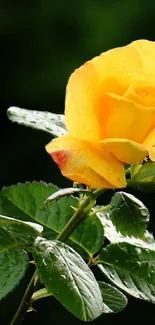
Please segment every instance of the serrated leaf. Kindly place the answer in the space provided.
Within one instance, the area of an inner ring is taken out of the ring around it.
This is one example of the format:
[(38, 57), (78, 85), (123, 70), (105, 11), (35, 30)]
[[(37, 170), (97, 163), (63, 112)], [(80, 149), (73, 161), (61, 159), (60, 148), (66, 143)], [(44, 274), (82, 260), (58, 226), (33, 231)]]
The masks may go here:
[(78, 253), (74, 251), (71, 247), (61, 242), (57, 241), (48, 241), (43, 238), (37, 238), (34, 245), (33, 254), (35, 259), (37, 270), (41, 279), (45, 285), (47, 290), (53, 294), (67, 309), (80, 319), (84, 321), (90, 321), (96, 318), (102, 314), (102, 305), (103, 303), (101, 293), (97, 282), (93, 274), (90, 269)]
[(128, 301), (125, 295), (117, 289), (111, 285), (107, 283), (100, 281), (98, 283), (99, 285), (103, 300), (104, 304), (103, 307), (103, 313), (111, 313), (115, 312), (115, 313), (120, 311), (126, 307)]
[(132, 195), (128, 193), (122, 192), (116, 192), (113, 196), (111, 201), (110, 206), (109, 216), (118, 231), (119, 231), (124, 235), (132, 236), (140, 238), (144, 238), (144, 234), (149, 220), (149, 212), (148, 210), (142, 202)]
[(58, 190), (57, 186), (52, 184), (48, 184), (42, 181), (40, 182), (35, 182), (35, 181), (31, 183), (27, 181), (25, 184), (19, 183), (17, 185), (13, 185), (9, 187), (4, 187), (1, 192), (0, 199), (0, 214), (5, 215), (23, 220), (32, 222), (34, 220), (40, 222), (44, 225), (46, 225), (47, 221), (55, 210), (55, 204), (53, 204), (51, 209), (44, 204), (45, 199), (52, 193), (56, 192)]
[(97, 253), (102, 246), (104, 241), (104, 229), (103, 225), (100, 220), (96, 215), (92, 215), (92, 216), (87, 217), (74, 231), (70, 237), (70, 238), (74, 243), (79, 244), (82, 248), (86, 250), (86, 251), (89, 255), (91, 257), (96, 253)]
[[(75, 243), (75, 241), (73, 241), (70, 239), (69, 239), (65, 241), (66, 244), (70, 246), (79, 253), (82, 257), (83, 258), (86, 260), (88, 259), (88, 255), (89, 255), (84, 248), (83, 249), (81, 245)], [(42, 235), (42, 237), (43, 237), (49, 240), (55, 240), (57, 237), (57, 233), (50, 229), (46, 228)]]
[(34, 223), (26, 222), (16, 219), (3, 216), (0, 215), (0, 247), (4, 247), (4, 245), (6, 238), (10, 237), (9, 244), (9, 246), (11, 242), (13, 244), (17, 243), (19, 244), (24, 243), (28, 244), (33, 242), (36, 237), (41, 235), (42, 231), (43, 231), (43, 227)]
[(128, 182), (128, 186), (135, 188), (143, 192), (149, 193), (153, 192), (154, 194), (155, 190), (155, 163), (153, 162), (147, 162), (142, 165), (142, 166), (138, 171), (132, 178), (127, 181)]
[(155, 241), (153, 235), (146, 230), (145, 234), (144, 235), (144, 240), (137, 238), (133, 236), (124, 236), (118, 231), (117, 231), (115, 226), (112, 222), (112, 221), (109, 217), (108, 213), (107, 213), (99, 212), (101, 213), (97, 213), (97, 214), (104, 226), (104, 237), (108, 239), (110, 243), (114, 243), (125, 242), (129, 243), (133, 245), (137, 245), (147, 249), (150, 249), (155, 250)]
[(100, 253), (99, 260), (102, 264), (99, 265), (100, 270), (106, 275), (111, 282), (129, 294), (137, 298), (149, 301), (155, 303), (155, 251), (147, 249), (134, 245), (127, 243), (121, 243), (117, 244), (112, 244), (103, 249)]
[[(52, 184), (47, 184), (43, 182), (35, 182), (31, 183), (27, 182), (28, 183), (22, 184), (12, 185), (12, 186), (2, 189), (1, 196), (1, 202), (0, 213), (15, 217), (22, 220), (31, 221), (35, 221), (50, 229), (54, 231), (58, 234), (63, 228), (73, 215), (74, 211), (72, 207), (77, 208), (79, 201), (78, 199), (71, 196), (67, 197), (63, 197), (57, 201), (54, 201), (50, 204), (44, 204), (44, 202), (49, 195), (56, 192), (58, 188)], [(79, 245), (91, 256), (98, 251), (101, 247), (103, 243), (104, 235), (104, 231), (103, 226), (100, 220), (97, 216), (90, 216), (81, 223), (70, 237), (73, 242)]]
[(3, 298), (15, 288), (19, 283), (23, 277), (26, 271), (28, 264), (28, 258), (27, 253), (23, 250), (19, 248), (15, 247), (11, 246), (13, 247), (9, 247), (2, 250), (0, 246), (0, 300)]
[(40, 112), (42, 111), (29, 110), (17, 107), (10, 107), (7, 111), (8, 118), (13, 122), (15, 122), (19, 124), (39, 130), (47, 132), (57, 137), (57, 136), (61, 136), (67, 133), (67, 131), (64, 124), (64, 115), (51, 113), (46, 111)]

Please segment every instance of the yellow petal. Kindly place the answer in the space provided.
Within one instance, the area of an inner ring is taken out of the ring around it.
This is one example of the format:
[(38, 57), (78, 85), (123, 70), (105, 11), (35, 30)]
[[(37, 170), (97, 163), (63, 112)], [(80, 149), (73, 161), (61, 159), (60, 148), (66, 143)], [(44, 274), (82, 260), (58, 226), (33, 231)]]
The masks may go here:
[(92, 188), (96, 188), (100, 187), (107, 188), (118, 188), (125, 187), (126, 185), (124, 166), (121, 162), (117, 160), (114, 156), (108, 153), (103, 149), (101, 145), (95, 145), (88, 142), (79, 140), (73, 137), (68, 134), (64, 136), (51, 141), (46, 147), (47, 151), (58, 165), (61, 170), (62, 174), (71, 180), (80, 182), (85, 184)]
[(149, 156), (152, 161), (155, 162), (155, 147), (151, 147), (149, 151)]
[(154, 127), (147, 137), (145, 139), (143, 143), (143, 145), (148, 146), (149, 148), (149, 156), (152, 161), (155, 161), (155, 127)]
[[(133, 83), (135, 82), (132, 82), (132, 85), (128, 88), (123, 97), (137, 104), (144, 106), (151, 107), (155, 107), (155, 85), (154, 87), (155, 81), (155, 75), (152, 81), (151, 79), (150, 82), (146, 81), (146, 79), (144, 83), (144, 80), (135, 81), (136, 84)], [(145, 76), (144, 77), (145, 79)]]
[(102, 141), (101, 142), (102, 145), (108, 152), (113, 154), (117, 159), (125, 163), (132, 164), (138, 163), (144, 160), (144, 159), (148, 154), (148, 148), (138, 143), (127, 139), (119, 138), (115, 138), (111, 139), (106, 139)]
[(155, 42), (146, 40), (138, 40), (131, 43), (130, 46), (138, 51), (141, 58), (143, 69), (143, 71), (146, 71), (147, 73), (154, 74), (155, 72), (155, 58), (154, 60), (155, 54)]
[[(152, 128), (152, 129), (145, 139), (144, 138), (143, 145), (151, 147), (155, 146), (155, 127)], [(154, 124), (155, 126), (155, 123)]]
[[(119, 71), (125, 71), (128, 76), (128, 72), (134, 69), (141, 69), (142, 65), (141, 62), (141, 58), (138, 51), (134, 48), (129, 46), (125, 46), (111, 50), (106, 52), (86, 63), (78, 69), (76, 69), (69, 79), (66, 91), (65, 110), (65, 123), (68, 130), (74, 137), (93, 142), (101, 140), (100, 136), (98, 115), (96, 112), (103, 112), (106, 114), (107, 107), (106, 106), (106, 102), (100, 100), (100, 96), (105, 92), (113, 92), (121, 95), (124, 93), (126, 85), (122, 82), (116, 82), (115, 77), (110, 77)], [(128, 78), (128, 82), (130, 82), (130, 78)]]
[(80, 68), (76, 70), (71, 76), (68, 83), (66, 91), (65, 106), (65, 123), (68, 130), (71, 134), (77, 138), (90, 141), (90, 142), (99, 141), (99, 134), (98, 121), (95, 115), (94, 106), (96, 94), (98, 91), (100, 81), (100, 77), (97, 72), (95, 68), (91, 62), (88, 62)]
[(151, 107), (144, 107), (128, 100), (126, 98), (113, 94), (109, 93), (104, 95), (104, 100), (106, 109), (106, 113), (100, 110), (99, 118), (100, 124), (101, 139), (108, 138), (122, 138), (129, 139), (141, 143), (146, 137), (150, 132), (155, 124), (155, 108)]

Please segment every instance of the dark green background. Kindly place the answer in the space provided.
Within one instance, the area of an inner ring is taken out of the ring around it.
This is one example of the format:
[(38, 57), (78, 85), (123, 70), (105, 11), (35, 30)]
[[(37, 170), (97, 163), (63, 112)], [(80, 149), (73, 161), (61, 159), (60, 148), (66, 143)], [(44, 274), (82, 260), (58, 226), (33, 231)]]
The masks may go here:
[[(43, 180), (56, 183), (60, 186), (67, 186), (71, 182), (62, 178), (58, 169), (44, 150), (44, 146), (50, 139), (49, 135), (12, 124), (7, 120), (6, 110), (10, 105), (33, 109), (63, 113), (65, 90), (67, 80), (72, 71), (86, 61), (102, 52), (111, 48), (124, 45), (139, 38), (144, 38), (155, 41), (155, 2), (151, 0), (81, 0), (77, 1), (53, 0), (16, 1), (2, 0), (0, 4), (0, 65), (1, 69), (0, 114), (1, 153), (0, 160), (0, 187), (21, 181)], [(102, 316), (92, 324), (102, 324), (108, 322), (109, 325), (116, 323), (122, 324), (126, 323), (155, 325), (155, 306), (150, 304), (133, 299), (129, 299), (129, 306), (120, 314)], [(69, 314), (53, 298), (49, 298), (36, 304), (37, 313), (28, 313), (23, 324), (61, 325), (67, 322), (78, 324), (81, 323)], [(20, 288), (1, 303), (0, 314), (0, 325), (8, 325), (20, 298), (22, 288), (26, 285), (31, 269), (21, 284)], [(150, 209), (152, 217), (154, 217), (154, 195), (139, 194), (135, 192)], [(155, 227), (153, 220), (151, 227)]]

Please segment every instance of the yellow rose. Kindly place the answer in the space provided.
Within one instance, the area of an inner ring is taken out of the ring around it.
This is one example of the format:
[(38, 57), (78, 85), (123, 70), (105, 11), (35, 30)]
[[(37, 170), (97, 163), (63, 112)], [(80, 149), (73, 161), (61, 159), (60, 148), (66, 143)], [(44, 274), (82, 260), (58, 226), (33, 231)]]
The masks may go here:
[(72, 180), (83, 183), (93, 188), (101, 187), (106, 188), (120, 188), (126, 186), (124, 163), (131, 164), (141, 162), (148, 154), (152, 160), (155, 160), (155, 152), (153, 147), (155, 144), (155, 42), (144, 40), (137, 40), (126, 46), (110, 50), (87, 62), (73, 73), (69, 79), (66, 92), (65, 109), (65, 122), (68, 134), (51, 141), (46, 147), (47, 151), (58, 165), (63, 175)]

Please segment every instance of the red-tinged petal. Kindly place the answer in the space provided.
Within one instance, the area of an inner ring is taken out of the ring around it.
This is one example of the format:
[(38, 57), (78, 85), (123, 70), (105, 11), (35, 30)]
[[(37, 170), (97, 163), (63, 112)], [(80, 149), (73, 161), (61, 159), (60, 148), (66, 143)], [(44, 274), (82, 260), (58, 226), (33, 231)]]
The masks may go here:
[(107, 152), (103, 149), (101, 145), (95, 145), (91, 143), (84, 141), (79, 140), (73, 137), (68, 134), (62, 137), (52, 140), (46, 147), (47, 151), (58, 165), (60, 168), (63, 175), (72, 180), (80, 182), (85, 184), (92, 188), (96, 188), (100, 187), (105, 188), (118, 188), (125, 187), (126, 185), (124, 165), (112, 155)]
[(102, 145), (108, 152), (113, 154), (117, 159), (125, 163), (129, 164), (133, 164), (138, 163), (144, 160), (144, 159), (148, 154), (149, 151), (147, 147), (138, 143), (127, 139), (119, 138), (114, 138), (110, 139), (106, 139), (102, 141), (101, 142)]

